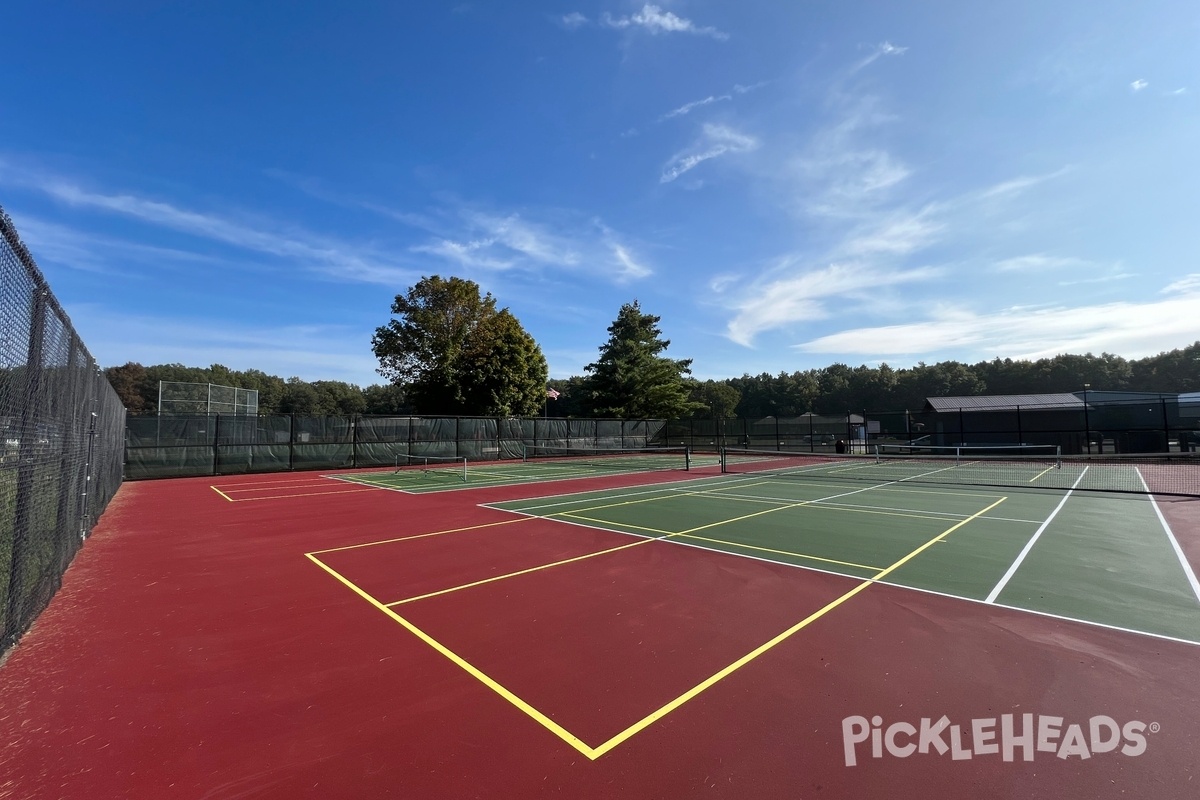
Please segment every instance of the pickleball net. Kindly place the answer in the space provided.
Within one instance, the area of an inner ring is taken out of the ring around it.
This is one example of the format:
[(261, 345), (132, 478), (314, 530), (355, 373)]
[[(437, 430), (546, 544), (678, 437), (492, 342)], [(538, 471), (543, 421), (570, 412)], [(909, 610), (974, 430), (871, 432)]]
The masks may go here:
[(605, 448), (540, 445), (530, 445), (523, 448), (523, 461), (527, 463), (584, 470), (600, 470), (620, 472), (636, 472), (666, 470), (690, 470), (690, 450), (685, 447), (624, 448), (620, 447)]
[(395, 474), (410, 473), (416, 473), (429, 478), (442, 478), (467, 482), (467, 459), (459, 457), (449, 457), (403, 454), (396, 454), (395, 459)]
[(1195, 454), (1172, 453), (1135, 455), (1064, 456), (1056, 449), (1040, 454), (1022, 454), (1020, 446), (997, 448), (974, 446), (921, 449), (911, 445), (906, 453), (879, 447), (873, 453), (839, 455), (768, 450), (726, 449), (721, 452), (721, 471), (726, 474), (764, 476), (833, 481), (867, 481), (883, 484), (907, 483), (1166, 494), (1171, 495), (1200, 496), (1200, 461)]

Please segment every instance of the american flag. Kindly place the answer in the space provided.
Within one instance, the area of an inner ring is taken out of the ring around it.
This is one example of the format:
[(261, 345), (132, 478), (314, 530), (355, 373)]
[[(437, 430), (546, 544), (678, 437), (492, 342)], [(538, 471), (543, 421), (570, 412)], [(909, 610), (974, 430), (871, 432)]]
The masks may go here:
[(556, 399), (560, 396), (560, 392), (552, 388), (546, 390), (546, 397), (550, 399)]

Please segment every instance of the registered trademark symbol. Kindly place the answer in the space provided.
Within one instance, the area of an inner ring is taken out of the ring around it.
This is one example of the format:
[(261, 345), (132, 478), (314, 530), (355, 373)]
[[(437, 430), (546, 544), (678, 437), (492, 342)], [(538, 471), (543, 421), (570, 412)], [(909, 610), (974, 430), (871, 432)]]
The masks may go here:
[(1156, 722), (1152, 722), (1149, 726), (1149, 731), (1152, 733), (1158, 733), (1161, 728), (1160, 724)]

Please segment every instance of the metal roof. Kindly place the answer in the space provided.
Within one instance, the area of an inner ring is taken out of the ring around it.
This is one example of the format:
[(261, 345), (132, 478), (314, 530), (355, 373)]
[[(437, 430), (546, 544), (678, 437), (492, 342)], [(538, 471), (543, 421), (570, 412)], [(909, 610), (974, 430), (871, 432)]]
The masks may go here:
[(926, 398), (927, 405), (937, 412), (949, 412), (961, 410), (965, 412), (998, 411), (1009, 411), (1018, 408), (1035, 408), (1049, 410), (1083, 410), (1084, 404), (1080, 398), (1070, 393), (1050, 393), (1048, 394), (1034, 394), (946, 397), (936, 397)]

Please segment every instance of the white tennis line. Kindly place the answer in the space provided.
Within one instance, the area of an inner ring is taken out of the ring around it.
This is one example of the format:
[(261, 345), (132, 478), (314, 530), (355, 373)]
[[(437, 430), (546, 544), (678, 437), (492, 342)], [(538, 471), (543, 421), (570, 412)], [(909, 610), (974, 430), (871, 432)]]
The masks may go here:
[(1058, 505), (1037, 530), (1005, 574), (985, 599), (985, 603), (992, 604), (1003, 589), (1013, 576), (1034, 545), (1067, 501), (1091, 465), (1088, 466), (1080, 474), (1070, 489), (1062, 499)]
[(1135, 466), (1135, 470), (1157, 516), (1178, 558), (1187, 578), (1198, 601), (1200, 601), (1200, 582), (1198, 582), (1197, 577), (1172, 531), (1164, 517), (1139, 468)]

